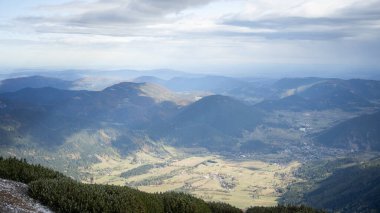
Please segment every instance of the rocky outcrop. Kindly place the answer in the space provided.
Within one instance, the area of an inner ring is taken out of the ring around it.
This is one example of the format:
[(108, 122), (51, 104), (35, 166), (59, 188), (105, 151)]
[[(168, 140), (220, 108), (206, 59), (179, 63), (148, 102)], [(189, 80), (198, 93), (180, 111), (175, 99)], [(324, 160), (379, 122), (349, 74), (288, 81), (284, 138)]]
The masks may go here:
[(29, 187), (25, 184), (13, 181), (2, 179), (0, 179), (0, 212), (5, 213), (30, 213), (34, 212), (43, 213), (52, 213), (52, 211), (47, 208), (28, 196), (27, 192)]

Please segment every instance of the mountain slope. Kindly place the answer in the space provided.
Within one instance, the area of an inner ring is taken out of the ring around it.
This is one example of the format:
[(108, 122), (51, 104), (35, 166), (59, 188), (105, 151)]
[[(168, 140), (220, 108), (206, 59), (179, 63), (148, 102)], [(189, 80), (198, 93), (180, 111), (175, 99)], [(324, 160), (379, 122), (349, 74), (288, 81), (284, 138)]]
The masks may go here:
[(208, 96), (194, 103), (187, 107), (176, 116), (174, 122), (176, 125), (181, 126), (191, 125), (194, 123), (201, 123), (219, 130), (229, 134), (239, 134), (243, 129), (251, 128), (258, 123), (259, 119), (261, 119), (261, 114), (249, 106), (239, 101), (227, 96), (217, 95), (211, 95), (213, 96)]
[(205, 76), (207, 77), (193, 78), (178, 78), (180, 77), (170, 79), (169, 81), (165, 82), (165, 86), (175, 91), (205, 91), (212, 92), (220, 94), (224, 92), (241, 86), (247, 83), (243, 81), (238, 79), (228, 77), (220, 76)]
[(172, 78), (168, 80), (165, 80), (150, 76), (143, 76), (133, 80), (136, 82), (142, 82), (157, 83), (166, 87), (174, 91), (181, 92), (200, 91), (207, 92), (211, 92), (220, 94), (229, 90), (243, 86), (249, 84), (242, 80), (229, 77), (219, 76), (214, 76), (192, 77), (178, 77)]
[(325, 146), (332, 147), (348, 149), (357, 150), (367, 150), (380, 151), (380, 112), (369, 115), (363, 115), (343, 122), (331, 128), (324, 131), (315, 137), (315, 142)]
[(153, 76), (141, 76), (139, 77), (134, 79), (133, 82), (140, 83), (153, 83), (163, 85), (165, 84), (166, 80), (161, 79)]
[(0, 94), (0, 103), (2, 108), (0, 112), (0, 144), (4, 145), (33, 143), (46, 148), (53, 148), (63, 145), (68, 138), (80, 132), (87, 131), (95, 132), (100, 129), (111, 129), (112, 144), (121, 149), (130, 150), (134, 146), (134, 141), (147, 141), (136, 138), (153, 136), (174, 140), (176, 145), (183, 146), (199, 145), (211, 149), (224, 149), (237, 146), (237, 140), (245, 130), (253, 130), (261, 120), (262, 114), (250, 106), (232, 98), (218, 95), (206, 97), (188, 106), (181, 106), (184, 98), (158, 85), (143, 83), (132, 83), (128, 82), (116, 84), (101, 91), (74, 91), (51, 88), (27, 88), (11, 93)]
[(339, 158), (335, 160), (324, 160), (307, 163), (295, 171), (297, 177), (304, 181), (293, 184), (287, 187), (287, 192), (280, 198), (280, 203), (285, 204), (305, 204), (317, 208), (325, 209), (331, 212), (342, 212), (346, 213), (355, 212), (377, 212), (380, 208), (379, 196), (380, 192), (380, 159), (377, 157), (365, 160), (352, 158)]
[(360, 80), (321, 79), (319, 78), (306, 78), (304, 79), (284, 79), (280, 80), (273, 85), (274, 89), (273, 97), (280, 97), (272, 100), (267, 100), (260, 103), (257, 106), (264, 109), (273, 110), (290, 110), (295, 111), (314, 110), (318, 110), (341, 109), (347, 111), (354, 111), (364, 108), (377, 106), (375, 103), (379, 101), (380, 97), (379, 93), (380, 85), (380, 81)]
[(323, 78), (311, 77), (308, 77), (304, 78), (285, 78), (281, 79), (274, 83), (273, 87), (277, 89), (278, 90), (282, 90), (282, 91), (291, 89), (295, 89), (306, 86), (307, 85), (311, 85), (328, 80), (328, 79)]
[(364, 166), (357, 166), (341, 169), (333, 173), (330, 177), (323, 181), (318, 186), (318, 188), (310, 192), (305, 195), (305, 202), (310, 205), (316, 208), (322, 208), (331, 210), (335, 212), (377, 212), (380, 208), (380, 165), (370, 165)]
[(12, 141), (30, 137), (40, 145), (51, 146), (62, 144), (67, 136), (84, 129), (94, 129), (104, 127), (118, 127), (135, 129), (142, 128), (147, 125), (151, 125), (152, 121), (158, 122), (169, 116), (177, 110), (177, 105), (169, 101), (159, 102), (168, 97), (162, 95), (158, 97), (154, 96), (153, 91), (162, 92), (156, 88), (150, 89), (150, 86), (145, 84), (123, 83), (108, 88), (102, 91), (97, 92), (93, 91), (76, 91), (62, 90), (51, 88), (29, 88), (17, 91), (18, 92), (0, 94), (0, 103), (2, 107), (0, 111), (0, 135), (5, 136), (1, 138), (1, 144), (8, 144)]
[(161, 135), (174, 139), (178, 145), (184, 146), (189, 145), (206, 147), (210, 149), (223, 149), (230, 148), (236, 145), (236, 138), (239, 137), (244, 130), (252, 130), (262, 120), (262, 114), (253, 108), (241, 102), (230, 97), (218, 95), (214, 95), (212, 96), (208, 96), (186, 107), (182, 110), (168, 122), (166, 127), (160, 129)]
[(28, 77), (22, 77), (3, 80), (0, 83), (0, 93), (8, 92), (12, 92), (25, 88), (37, 88), (48, 87), (52, 87), (60, 89), (68, 89), (71, 87), (72, 83), (71, 81), (67, 81), (56, 78), (45, 77), (41, 76), (32, 76)]
[(353, 90), (353, 86), (346, 86), (346, 81), (338, 80), (332, 80), (324, 82), (312, 86), (309, 88), (299, 92), (296, 94), (309, 101), (315, 102), (317, 104), (322, 108), (324, 107), (329, 108), (333, 108), (352, 109), (362, 107), (366, 107), (371, 106), (370, 100), (366, 99), (362, 94), (356, 94)]
[[(139, 83), (126, 82), (122, 83), (116, 84), (105, 89), (102, 91), (105, 93), (116, 95), (113, 91), (117, 91), (122, 97), (126, 94), (137, 96), (142, 96), (152, 98), (155, 102), (159, 103), (164, 102), (173, 102), (179, 104), (188, 103), (194, 100), (186, 96), (180, 95), (158, 84), (154, 83)], [(130, 93), (134, 90), (134, 94)]]

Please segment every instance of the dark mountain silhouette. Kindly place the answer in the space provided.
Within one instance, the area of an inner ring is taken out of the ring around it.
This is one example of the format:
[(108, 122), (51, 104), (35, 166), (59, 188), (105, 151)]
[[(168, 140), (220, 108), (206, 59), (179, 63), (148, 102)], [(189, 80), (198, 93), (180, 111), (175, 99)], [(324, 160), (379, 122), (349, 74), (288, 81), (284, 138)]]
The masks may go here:
[(133, 82), (142, 83), (154, 83), (162, 85), (165, 85), (166, 80), (161, 79), (153, 76), (141, 76), (139, 77), (134, 79)]
[(156, 129), (159, 135), (173, 138), (176, 144), (183, 146), (199, 146), (206, 147), (210, 149), (229, 149), (236, 145), (236, 137), (239, 137), (244, 130), (253, 130), (262, 118), (262, 113), (255, 109), (237, 100), (230, 97), (218, 95), (212, 95), (204, 98), (186, 107), (182, 110), (167, 123), (163, 129), (161, 125), (159, 131)]
[(321, 208), (329, 210), (333, 212), (377, 212), (380, 208), (380, 199), (378, 195), (380, 194), (380, 167), (378, 163), (374, 165), (369, 164), (350, 167), (337, 170), (329, 177), (321, 182), (316, 189), (305, 194), (305, 203), (316, 208)]
[(175, 101), (182, 98), (158, 85), (143, 83), (128, 83), (117, 84), (100, 91), (74, 91), (51, 88), (28, 88), (10, 93), (4, 93), (0, 95), (0, 103), (3, 108), (0, 112), (0, 125), (9, 127), (0, 129), (2, 137), (1, 144), (8, 144), (18, 137), (31, 137), (40, 145), (50, 148), (62, 144), (67, 136), (84, 129), (113, 128), (119, 129), (123, 133), (119, 136), (125, 144), (121, 144), (120, 139), (116, 144), (119, 148), (126, 147), (132, 142), (129, 137), (123, 134), (128, 134), (132, 131), (146, 131), (156, 137), (167, 137), (175, 141), (178, 146), (191, 146), (195, 144), (212, 149), (222, 149), (236, 145), (236, 140), (244, 130), (253, 130), (262, 118), (262, 113), (243, 103), (230, 97), (218, 95), (209, 96), (185, 107), (178, 105)]
[(109, 126), (116, 125), (124, 128), (135, 129), (146, 128), (145, 125), (151, 125), (152, 121), (158, 122), (177, 110), (177, 105), (169, 101), (161, 101), (149, 96), (148, 92), (153, 91), (161, 92), (153, 85), (153, 89), (149, 89), (151, 85), (145, 84), (127, 83), (123, 83), (112, 86), (100, 92), (90, 91), (77, 91), (61, 90), (53, 88), (28, 88), (17, 91), (18, 92), (0, 94), (0, 101), (2, 108), (0, 112), (0, 121), (2, 126), (8, 126), (8, 129), (1, 128), (0, 134), (5, 136), (1, 143), (9, 143), (10, 138), (31, 136), (39, 143), (48, 146), (52, 146), (61, 144), (67, 136), (82, 129), (99, 127), (104, 125)]
[(345, 121), (333, 127), (326, 130), (315, 137), (316, 142), (325, 146), (332, 147), (348, 149), (359, 150), (367, 150), (380, 151), (380, 112), (368, 115), (364, 115)]

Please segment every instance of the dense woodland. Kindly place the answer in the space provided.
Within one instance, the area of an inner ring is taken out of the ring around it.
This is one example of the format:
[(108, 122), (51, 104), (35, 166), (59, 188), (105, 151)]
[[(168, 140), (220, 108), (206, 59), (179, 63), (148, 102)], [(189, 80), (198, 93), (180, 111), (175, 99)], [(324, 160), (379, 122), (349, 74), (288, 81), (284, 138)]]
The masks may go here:
[[(296, 176), (306, 181), (297, 183), (290, 186), (280, 201), (280, 203), (304, 204), (319, 208), (323, 208), (333, 212), (377, 212), (380, 208), (380, 178), (380, 159), (376, 158), (364, 163), (358, 162), (350, 158), (346, 158), (332, 161), (320, 162), (304, 166), (296, 171)], [(330, 196), (332, 195), (340, 195), (338, 196)]]
[[(8, 179), (29, 184), (29, 195), (57, 212), (71, 212), (75, 213), (90, 212), (131, 212), (136, 213), (140, 212), (193, 213), (208, 213), (238, 213), (243, 211), (226, 203), (214, 202), (207, 202), (184, 193), (170, 192), (153, 194), (144, 192), (128, 187), (92, 184), (84, 184), (71, 179), (58, 172), (52, 170), (38, 165), (30, 165), (24, 160), (19, 160), (15, 158), (11, 158), (5, 159), (0, 156), (0, 178)], [(309, 213), (320, 212), (304, 206), (297, 207), (291, 206), (279, 206), (277, 207), (253, 207), (248, 209), (247, 212), (279, 212), (283, 213), (292, 212), (302, 212)]]
[(144, 174), (150, 170), (151, 169), (157, 167), (165, 165), (163, 164), (159, 164), (153, 165), (149, 164), (147, 165), (143, 165), (136, 168), (134, 168), (120, 174), (120, 177), (127, 178), (134, 176), (138, 176), (139, 175)]
[(15, 158), (9, 158), (5, 159), (2, 157), (0, 157), (0, 178), (21, 182), (28, 184), (33, 181), (44, 179), (58, 179), (67, 178), (62, 174), (53, 170), (43, 167), (39, 165), (32, 165), (27, 163), (26, 160), (19, 160)]
[[(336, 171), (329, 177), (320, 183), (317, 188), (312, 191), (307, 193), (304, 197), (306, 204), (318, 207), (323, 207), (333, 211), (348, 212), (379, 212), (380, 208), (380, 160), (375, 165), (370, 163), (341, 169)], [(340, 196), (335, 196), (327, 197), (332, 194), (338, 195)]]

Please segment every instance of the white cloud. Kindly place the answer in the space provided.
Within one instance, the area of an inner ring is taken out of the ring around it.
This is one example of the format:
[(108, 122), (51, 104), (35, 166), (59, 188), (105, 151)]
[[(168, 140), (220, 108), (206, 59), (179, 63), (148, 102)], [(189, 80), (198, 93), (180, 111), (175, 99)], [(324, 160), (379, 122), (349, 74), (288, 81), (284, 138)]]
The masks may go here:
[(192, 67), (211, 67), (216, 64), (223, 65), (262, 63), (319, 63), (323, 64), (332, 63), (345, 64), (354, 63), (375, 63), (380, 52), (374, 48), (379, 46), (380, 0), (361, 1), (357, 0), (237, 0), (231, 1), (223, 0), (97, 0), (95, 1), (74, 1), (53, 5), (38, 5), (25, 16), (19, 16), (0, 24), (0, 64), (28, 65), (86, 66), (134, 67), (147, 68), (168, 67), (186, 69)]

